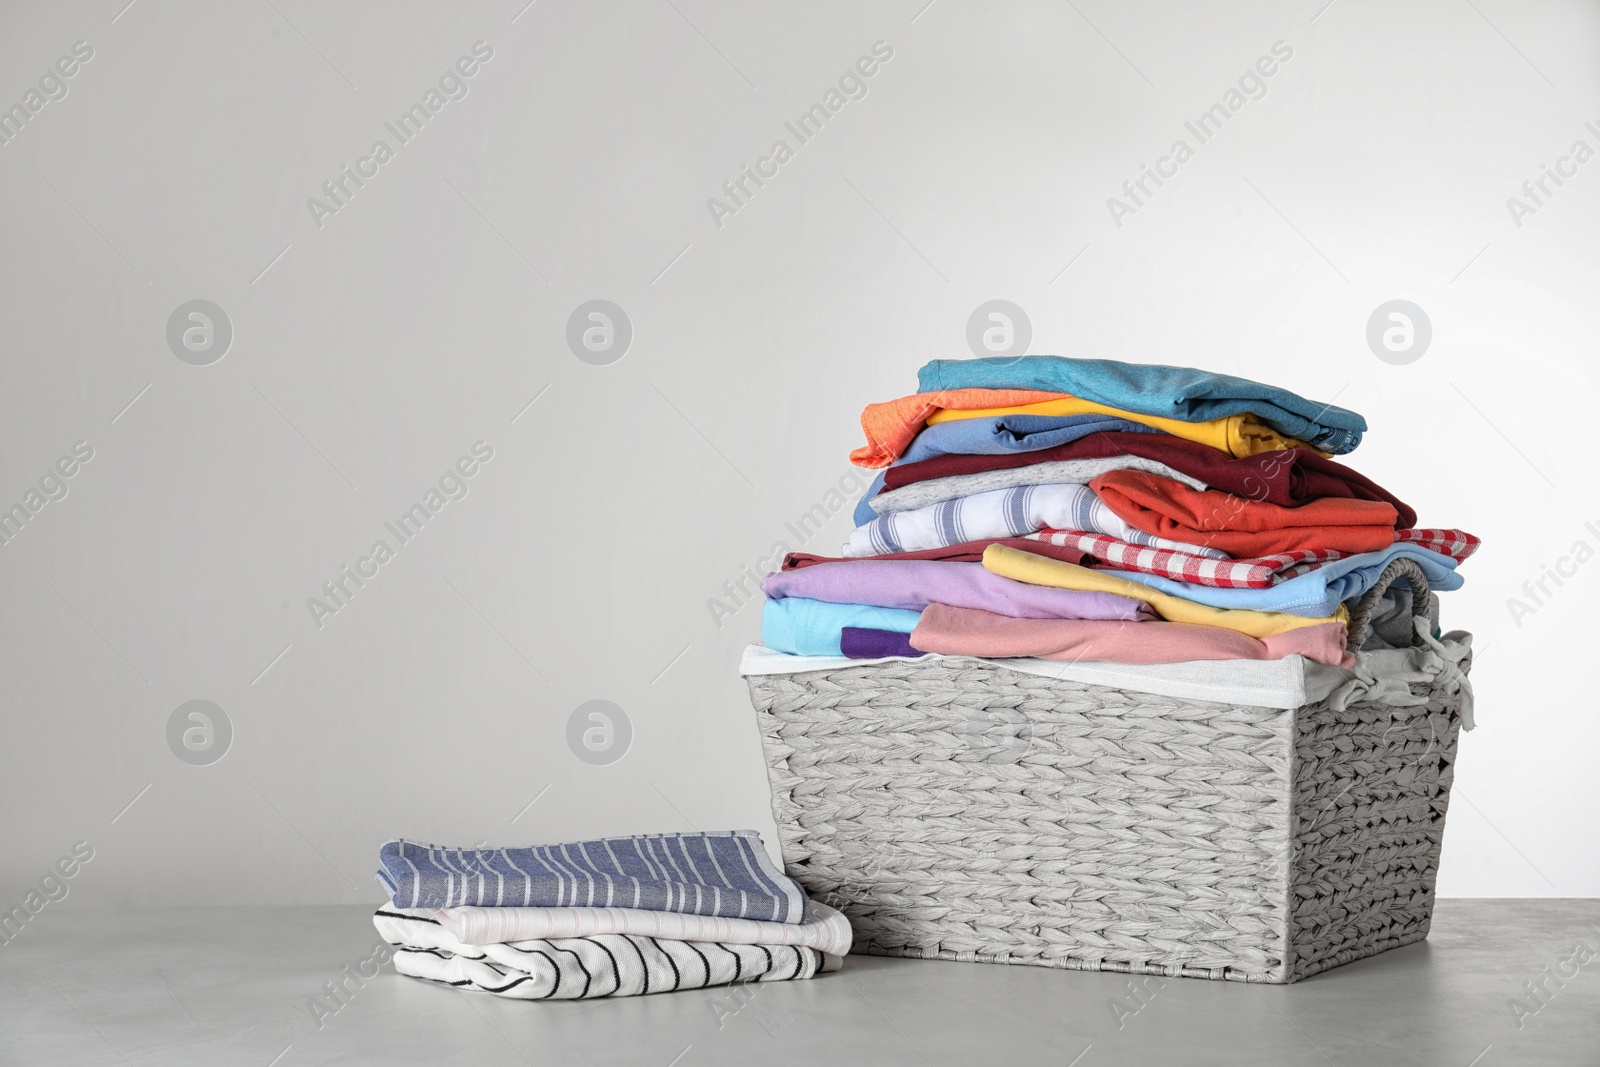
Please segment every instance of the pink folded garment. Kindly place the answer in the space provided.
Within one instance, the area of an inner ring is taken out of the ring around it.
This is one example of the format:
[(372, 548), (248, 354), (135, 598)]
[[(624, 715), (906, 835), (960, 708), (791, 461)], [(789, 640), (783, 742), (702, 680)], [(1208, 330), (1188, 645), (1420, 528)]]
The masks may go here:
[(1031, 657), (1071, 661), (1094, 660), (1130, 664), (1239, 659), (1271, 660), (1297, 654), (1319, 663), (1345, 667), (1354, 666), (1354, 657), (1345, 651), (1347, 628), (1339, 622), (1300, 627), (1259, 640), (1223, 627), (1161, 621), (1137, 622), (1014, 618), (982, 610), (934, 604), (925, 609), (909, 640), (913, 648), (927, 652), (990, 658)]
[(762, 589), (769, 598), (797, 597), (840, 604), (856, 604), (919, 611), (934, 603), (980, 609), (1019, 618), (1053, 618), (1137, 621), (1156, 617), (1154, 612), (1140, 600), (1112, 593), (1055, 588), (1014, 580), (990, 572), (980, 563), (910, 560), (859, 559), (827, 563), (770, 574), (762, 580)]

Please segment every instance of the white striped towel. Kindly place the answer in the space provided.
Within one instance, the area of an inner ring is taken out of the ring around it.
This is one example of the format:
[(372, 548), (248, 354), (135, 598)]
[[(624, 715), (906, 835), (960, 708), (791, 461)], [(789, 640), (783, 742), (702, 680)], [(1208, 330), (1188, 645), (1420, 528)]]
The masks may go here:
[(628, 934), (683, 941), (704, 941), (771, 946), (797, 945), (836, 955), (848, 954), (853, 936), (848, 920), (838, 911), (815, 900), (808, 902), (804, 922), (795, 924), (618, 908), (552, 907), (459, 907), (436, 909), (385, 909), (410, 917), (434, 920), (459, 941), (473, 946), (538, 939), (580, 937), (601, 934)]
[(549, 940), (538, 939), (505, 944), (465, 945), (431, 919), (417, 918), (389, 908), (379, 908), (373, 922), (383, 940), (396, 947), (392, 959), (398, 973), (459, 988), (473, 989), (515, 999), (589, 999), (646, 994), (737, 983), (809, 978), (842, 965), (842, 958), (802, 946), (735, 945), (717, 942), (676, 941), (621, 933)]

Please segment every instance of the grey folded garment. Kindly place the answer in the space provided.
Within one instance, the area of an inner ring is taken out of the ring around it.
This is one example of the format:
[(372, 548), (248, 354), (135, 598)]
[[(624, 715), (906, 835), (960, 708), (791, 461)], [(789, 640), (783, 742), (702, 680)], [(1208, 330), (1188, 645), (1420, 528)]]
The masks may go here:
[(1094, 478), (1111, 470), (1139, 470), (1172, 479), (1196, 490), (1207, 490), (1207, 484), (1155, 460), (1127, 455), (1039, 463), (1020, 467), (979, 472), (920, 481), (868, 498), (867, 503), (874, 512), (880, 515), (923, 507), (951, 499), (991, 490), (1038, 484), (1087, 484)]
[[(1415, 644), (1413, 629), (1412, 592), (1408, 587), (1396, 584), (1390, 587), (1379, 601), (1371, 618), (1371, 631), (1360, 651), (1409, 648)], [(1428, 612), (1432, 632), (1439, 633), (1439, 599), (1430, 590)]]
[(645, 994), (738, 983), (803, 979), (841, 967), (842, 958), (807, 947), (754, 945), (685, 941), (629, 934), (601, 934), (571, 938), (527, 940), (502, 944), (464, 945), (436, 921), (380, 907), (373, 921), (381, 937), (394, 948), (392, 959), (398, 973), (455, 987), (487, 992), (514, 999), (588, 999)]

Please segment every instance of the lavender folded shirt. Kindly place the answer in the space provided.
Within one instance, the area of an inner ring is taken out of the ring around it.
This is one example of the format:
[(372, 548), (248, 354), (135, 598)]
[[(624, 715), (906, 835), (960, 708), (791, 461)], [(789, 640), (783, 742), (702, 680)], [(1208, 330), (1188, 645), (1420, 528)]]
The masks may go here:
[(1016, 618), (1145, 621), (1155, 617), (1149, 606), (1139, 600), (1114, 594), (1040, 586), (1005, 578), (985, 570), (982, 564), (941, 561), (864, 559), (822, 564), (768, 575), (761, 584), (768, 598), (798, 597), (838, 604), (854, 604), (919, 611), (934, 603), (983, 610)]

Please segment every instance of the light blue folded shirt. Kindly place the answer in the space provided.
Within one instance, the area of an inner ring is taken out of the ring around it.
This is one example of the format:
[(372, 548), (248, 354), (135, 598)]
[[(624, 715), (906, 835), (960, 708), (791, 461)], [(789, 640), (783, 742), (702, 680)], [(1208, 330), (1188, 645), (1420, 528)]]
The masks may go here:
[(931, 361), (919, 370), (918, 392), (968, 388), (1030, 389), (1063, 393), (1127, 411), (1188, 422), (1202, 422), (1249, 412), (1278, 431), (1329, 453), (1346, 454), (1358, 446), (1367, 424), (1362, 416), (1349, 410), (1305, 398), (1281, 388), (1241, 378), (1189, 368), (1041, 355)]
[(1396, 544), (1383, 551), (1357, 554), (1325, 564), (1309, 572), (1270, 587), (1258, 589), (1219, 588), (1187, 583), (1140, 572), (1101, 569), (1098, 573), (1113, 575), (1201, 604), (1219, 608), (1279, 612), (1315, 618), (1331, 615), (1339, 604), (1368, 591), (1392, 560), (1403, 557), (1417, 561), (1426, 575), (1431, 589), (1443, 591), (1459, 589), (1464, 583), (1453, 558), (1410, 544)]
[(841, 633), (844, 627), (859, 627), (910, 634), (915, 628), (922, 612), (917, 611), (848, 604), (837, 604), (797, 597), (766, 600), (763, 611), (761, 635), (762, 644), (779, 652), (807, 656), (842, 656)]
[[(1062, 416), (1020, 415), (1016, 414), (957, 420), (926, 426), (913, 440), (901, 458), (890, 466), (898, 466), (947, 454), (1001, 455), (1041, 450), (1067, 444), (1096, 432), (1160, 432), (1142, 424), (1098, 413)], [(884, 486), (885, 472), (880, 471), (855, 509), (853, 519), (858, 527), (879, 517), (869, 504)]]

